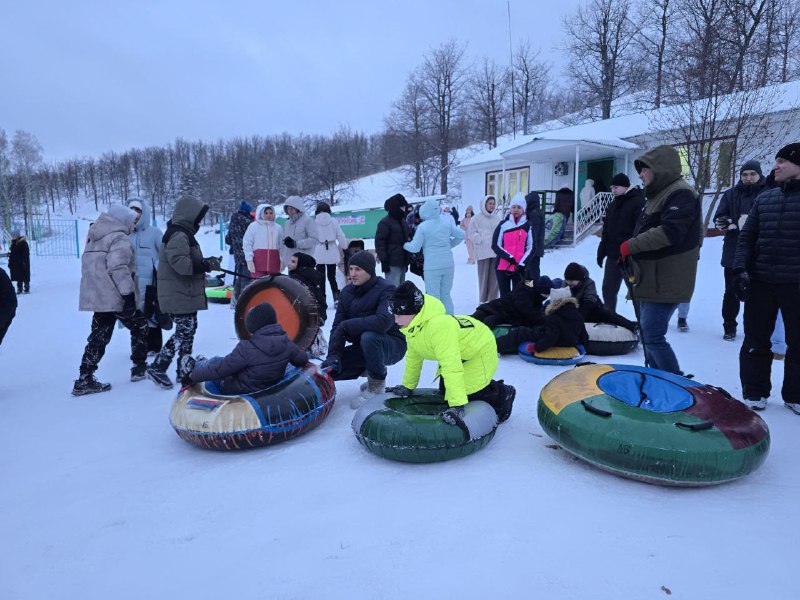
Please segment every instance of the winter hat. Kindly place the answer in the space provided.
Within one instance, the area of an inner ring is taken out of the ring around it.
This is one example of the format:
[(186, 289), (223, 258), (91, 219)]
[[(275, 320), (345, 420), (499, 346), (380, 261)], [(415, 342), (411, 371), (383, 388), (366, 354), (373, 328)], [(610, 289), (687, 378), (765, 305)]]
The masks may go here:
[(744, 171), (751, 170), (757, 172), (759, 177), (763, 177), (762, 169), (759, 161), (755, 160), (749, 160), (742, 165), (739, 172), (740, 176)]
[(526, 203), (530, 204), (531, 203), (538, 205), (541, 203), (540, 196), (537, 192), (533, 191), (532, 191), (526, 195), (525, 198)]
[(376, 260), (372, 253), (365, 250), (361, 250), (349, 258), (348, 265), (351, 266), (357, 266), (366, 272), (372, 277), (375, 277)]
[(623, 173), (618, 173), (612, 178), (611, 182), (611, 186), (617, 186), (627, 188), (629, 188), (631, 184), (629, 177)]
[(402, 194), (398, 193), (392, 196), (385, 201), (384, 205), (384, 209), (388, 211), (395, 206), (400, 207), (405, 207), (409, 205), (405, 197)]
[(249, 214), (253, 211), (251, 204), (250, 204), (246, 201), (242, 200), (240, 203), (239, 212), (246, 213), (244, 214)]
[(800, 143), (793, 143), (787, 145), (780, 149), (774, 158), (782, 158), (799, 166), (800, 166)]
[(581, 265), (577, 263), (573, 262), (566, 267), (564, 274), (564, 280), (572, 281), (575, 280), (580, 281), (585, 278), (585, 268)]
[(297, 258), (297, 266), (304, 268), (316, 268), (316, 261), (313, 256), (303, 252), (296, 252), (292, 255)]
[(525, 210), (526, 206), (525, 196), (519, 191), (513, 198), (509, 206), (510, 207), (514, 206), (518, 206)]
[(562, 299), (569, 298), (572, 296), (571, 291), (567, 286), (562, 288), (553, 288), (550, 292), (549, 300), (552, 302)]
[(331, 209), (329, 205), (327, 203), (323, 202), (319, 202), (317, 205), (315, 212), (315, 215), (317, 215), (324, 212), (325, 213), (331, 214)]
[(130, 228), (130, 227), (137, 215), (133, 210), (120, 204), (111, 204), (107, 211), (108, 216), (122, 223), (126, 228)]
[(137, 199), (131, 199), (128, 204), (128, 208), (133, 209), (135, 209), (142, 213), (143, 209), (143, 205), (141, 201)]
[(549, 294), (551, 290), (554, 286), (552, 280), (547, 276), (540, 276), (535, 285), (535, 289), (538, 293), (543, 294)]
[(245, 320), (245, 324), (246, 328), (251, 334), (256, 332), (260, 328), (278, 323), (276, 313), (272, 305), (267, 302), (262, 302), (251, 309), (247, 314)]
[(395, 315), (416, 315), (421, 311), (424, 304), (424, 295), (412, 282), (406, 281), (399, 286), (395, 291), (389, 303), (390, 311)]

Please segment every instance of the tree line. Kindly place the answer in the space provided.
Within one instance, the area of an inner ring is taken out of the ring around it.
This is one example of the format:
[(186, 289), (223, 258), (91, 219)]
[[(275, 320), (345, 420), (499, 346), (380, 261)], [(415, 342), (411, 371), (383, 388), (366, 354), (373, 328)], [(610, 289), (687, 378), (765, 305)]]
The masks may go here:
[[(650, 0), (635, 4), (627, 0), (588, 0), (563, 19), (563, 40), (559, 48), (568, 58), (564, 76), (558, 76), (528, 40), (516, 46), (507, 63), (467, 56), (467, 44), (454, 39), (429, 50), (408, 77), (400, 97), (389, 108), (383, 131), (369, 136), (344, 126), (331, 135), (260, 135), (207, 142), (178, 139), (166, 146), (135, 149), (44, 164), (41, 146), (33, 135), (19, 130), (11, 138), (0, 128), (0, 204), (6, 230), (14, 220), (28, 222), (31, 215), (63, 211), (74, 212), (81, 197), (93, 200), (97, 208), (136, 196), (149, 202), (155, 215), (168, 216), (175, 200), (185, 193), (195, 194), (211, 207), (211, 220), (228, 213), (242, 199), (279, 203), (292, 194), (335, 204), (348, 199), (353, 179), (399, 167), (405, 187), (423, 195), (451, 193), (454, 150), (478, 142), (494, 148), (503, 134), (530, 134), (537, 124), (560, 117), (564, 123), (610, 118), (616, 114), (707, 99), (711, 104), (722, 95), (761, 89), (764, 85), (789, 81), (800, 76), (800, 0)], [(671, 126), (699, 142), (709, 135), (705, 121), (730, 119), (716, 112), (699, 117), (695, 114), (676, 115)], [(757, 112), (759, 103), (752, 100), (733, 110)], [(701, 173), (708, 164), (694, 166)]]

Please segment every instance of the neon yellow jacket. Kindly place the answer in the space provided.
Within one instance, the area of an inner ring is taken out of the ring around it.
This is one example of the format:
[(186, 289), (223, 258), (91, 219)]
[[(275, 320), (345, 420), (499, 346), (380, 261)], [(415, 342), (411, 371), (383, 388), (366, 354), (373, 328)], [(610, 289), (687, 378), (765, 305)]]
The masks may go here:
[(467, 403), (467, 396), (486, 387), (496, 372), (498, 361), (496, 342), (492, 331), (481, 322), (467, 316), (454, 316), (446, 314), (443, 304), (436, 298), (425, 294), (422, 309), (402, 332), (406, 336), (408, 345), (405, 361), (405, 370), (402, 384), (409, 389), (415, 389), (419, 382), (421, 368), (424, 360), (436, 360), (440, 364), (436, 374), (444, 378), (446, 391), (445, 398), (450, 406), (459, 406)]

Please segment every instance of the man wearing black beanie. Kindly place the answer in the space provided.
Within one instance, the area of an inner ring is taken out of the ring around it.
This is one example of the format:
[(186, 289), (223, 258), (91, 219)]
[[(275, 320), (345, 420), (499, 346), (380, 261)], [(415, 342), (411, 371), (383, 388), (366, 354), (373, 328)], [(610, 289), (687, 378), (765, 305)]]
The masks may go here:
[(724, 272), (725, 287), (723, 296), (722, 311), (724, 333), (723, 338), (730, 341), (735, 340), (737, 333), (737, 317), (739, 313), (740, 303), (733, 285), (733, 266), (739, 233), (756, 198), (766, 187), (760, 163), (756, 160), (749, 160), (740, 167), (740, 181), (723, 193), (714, 217), (714, 222), (717, 229), (725, 233), (721, 262)]
[(331, 376), (336, 380), (352, 380), (362, 376), (366, 372), (368, 379), (361, 389), (361, 396), (351, 400), (351, 407), (357, 408), (372, 396), (385, 392), (385, 381), (388, 366), (400, 361), (406, 353), (406, 340), (395, 323), (388, 304), (396, 288), (375, 274), (376, 262), (372, 252), (362, 250), (350, 257), (348, 265), (350, 283), (341, 290), (330, 337), (328, 356), (322, 364), (322, 368), (329, 368)]
[(734, 283), (739, 298), (745, 302), (744, 315), (744, 340), (740, 353), (740, 375), (744, 402), (756, 410), (765, 409), (771, 390), (771, 368), (773, 357), (770, 340), (779, 310), (783, 316), (787, 346), (782, 393), (785, 406), (800, 416), (800, 143), (793, 143), (779, 149), (773, 171), (776, 186), (765, 190), (759, 195), (741, 229), (737, 243), (733, 265)]

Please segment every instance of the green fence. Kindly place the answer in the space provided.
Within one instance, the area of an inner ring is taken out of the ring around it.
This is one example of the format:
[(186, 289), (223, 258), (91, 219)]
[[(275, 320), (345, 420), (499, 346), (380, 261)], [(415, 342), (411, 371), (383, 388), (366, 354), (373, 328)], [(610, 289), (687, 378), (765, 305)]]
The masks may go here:
[(79, 247), (78, 224), (77, 220), (63, 219), (54, 219), (46, 217), (36, 217), (32, 219), (28, 239), (33, 251), (36, 256), (58, 257), (80, 257)]

